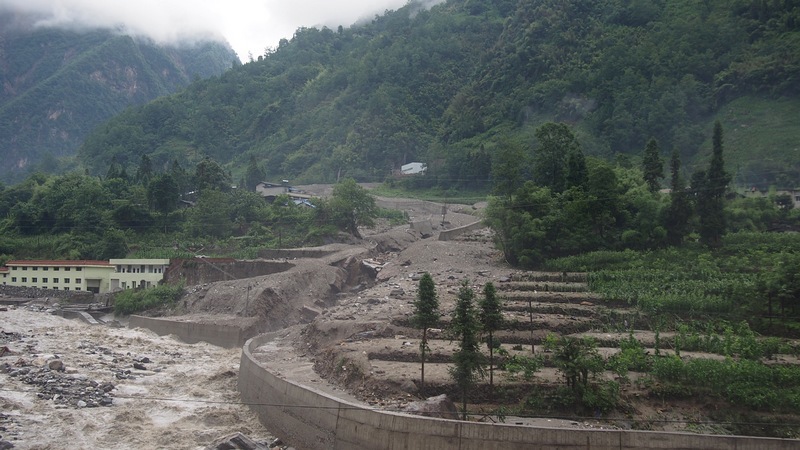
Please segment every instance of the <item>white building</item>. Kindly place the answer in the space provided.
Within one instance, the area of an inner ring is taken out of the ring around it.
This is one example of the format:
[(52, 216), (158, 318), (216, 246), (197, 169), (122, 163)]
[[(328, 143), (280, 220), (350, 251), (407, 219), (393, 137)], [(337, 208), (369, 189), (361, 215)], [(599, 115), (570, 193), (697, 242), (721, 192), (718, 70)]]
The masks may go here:
[(116, 270), (110, 275), (110, 290), (113, 291), (124, 289), (139, 288), (148, 288), (156, 286), (163, 280), (164, 274), (169, 264), (169, 259), (110, 259), (109, 262)]
[(113, 272), (113, 268), (108, 261), (78, 260), (13, 260), (6, 263), (7, 270), (3, 277), (3, 284), (12, 286), (33, 287), (43, 289), (85, 291), (99, 293), (108, 292), (109, 275)]
[(401, 166), (401, 174), (405, 175), (420, 174), (424, 174), (427, 169), (427, 165), (425, 163), (417, 162), (412, 162)]
[(3, 285), (70, 291), (86, 291), (96, 293), (104, 293), (124, 289), (154, 287), (160, 283), (169, 264), (169, 259), (112, 259), (108, 261), (76, 260), (18, 260), (8, 261), (4, 267), (0, 268), (0, 280)]

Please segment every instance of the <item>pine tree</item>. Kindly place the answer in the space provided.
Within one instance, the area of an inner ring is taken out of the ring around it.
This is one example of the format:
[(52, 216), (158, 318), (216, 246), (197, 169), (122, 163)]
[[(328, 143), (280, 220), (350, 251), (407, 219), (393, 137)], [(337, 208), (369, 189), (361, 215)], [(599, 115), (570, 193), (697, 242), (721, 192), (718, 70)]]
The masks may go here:
[(566, 189), (573, 187), (583, 187), (586, 185), (588, 178), (588, 170), (584, 154), (580, 148), (576, 148), (571, 151), (567, 157)]
[(482, 355), (479, 349), (480, 345), (478, 335), (480, 327), (475, 311), (473, 302), (475, 295), (466, 279), (460, 287), (456, 306), (451, 323), (451, 331), (454, 338), (459, 340), (458, 349), (453, 356), (455, 366), (450, 368), (450, 374), (461, 392), (462, 400), (462, 419), (467, 420), (467, 394), (470, 388), (474, 386), (477, 376), (482, 375)]
[(263, 181), (265, 176), (264, 172), (258, 165), (255, 156), (251, 155), (246, 172), (245, 177), (244, 183), (245, 188), (249, 191), (255, 191), (258, 184)]
[(714, 125), (712, 159), (704, 177), (702, 189), (698, 190), (698, 203), (697, 212), (700, 219), (700, 232), (701, 240), (707, 245), (713, 247), (719, 246), (721, 239), (726, 227), (724, 215), (724, 196), (731, 177), (724, 169), (723, 148), (723, 132), (721, 124), (718, 120)]
[(496, 294), (496, 290), (493, 283), (489, 282), (484, 286), (483, 297), (480, 303), (480, 310), (479, 317), (483, 332), (487, 334), (487, 339), (486, 341), (489, 352), (489, 372), (490, 386), (493, 386), (493, 371), (494, 365), (493, 352), (499, 343), (495, 343), (494, 338), (494, 332), (500, 329), (503, 325), (502, 306)]
[(541, 186), (549, 187), (554, 192), (561, 193), (566, 185), (566, 177), (567, 167), (566, 160), (568, 155), (579, 149), (580, 145), (567, 124), (547, 122), (535, 130), (535, 136), (539, 144), (534, 160), (534, 180)]
[(676, 148), (672, 154), (670, 163), (671, 175), (671, 187), (670, 202), (665, 219), (665, 228), (667, 231), (667, 239), (670, 245), (679, 245), (688, 233), (688, 227), (692, 212), (692, 208), (690, 200), (686, 191), (686, 184), (680, 173), (681, 163), (679, 153)]
[(657, 141), (651, 137), (645, 148), (643, 158), (643, 177), (648, 186), (649, 190), (654, 193), (658, 191), (660, 187), (660, 179), (664, 178), (663, 167), (663, 161), (660, 155), (659, 147)]
[(135, 176), (137, 182), (142, 185), (147, 186), (153, 173), (152, 162), (148, 155), (144, 154), (140, 158), (140, 163)]
[(433, 327), (439, 323), (439, 304), (434, 282), (430, 274), (426, 272), (422, 277), (419, 282), (417, 297), (413, 305), (413, 314), (411, 320), (413, 326), (422, 330), (422, 338), (420, 343), (421, 363), (421, 370), (420, 393), (424, 399), (425, 365), (426, 352), (429, 350), (428, 344), (427, 329)]

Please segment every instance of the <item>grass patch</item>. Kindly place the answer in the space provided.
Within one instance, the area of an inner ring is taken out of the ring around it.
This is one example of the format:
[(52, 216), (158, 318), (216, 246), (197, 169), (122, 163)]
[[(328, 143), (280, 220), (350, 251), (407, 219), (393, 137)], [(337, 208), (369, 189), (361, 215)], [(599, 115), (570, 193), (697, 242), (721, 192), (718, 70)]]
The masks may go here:
[[(765, 188), (772, 184), (782, 188), (795, 188), (784, 184), (798, 180), (797, 160), (800, 155), (800, 124), (796, 119), (800, 114), (800, 103), (795, 99), (770, 99), (751, 96), (736, 99), (723, 107), (717, 115), (724, 128), (725, 140), (725, 158), (727, 166), (734, 176), (734, 184), (746, 186), (754, 185)], [(710, 158), (711, 148), (711, 133), (692, 162), (694, 166), (704, 166)]]
[(183, 284), (179, 285), (162, 285), (149, 289), (140, 290), (138, 289), (125, 290), (117, 294), (114, 299), (114, 308), (115, 314), (124, 315), (129, 315), (134, 313), (165, 306), (172, 306), (183, 295)]

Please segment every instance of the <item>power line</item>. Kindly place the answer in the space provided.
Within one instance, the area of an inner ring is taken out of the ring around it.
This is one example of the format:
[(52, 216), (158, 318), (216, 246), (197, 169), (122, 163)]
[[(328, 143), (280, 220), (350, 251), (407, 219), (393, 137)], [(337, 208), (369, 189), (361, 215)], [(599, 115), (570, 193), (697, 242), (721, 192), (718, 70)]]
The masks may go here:
[[(356, 406), (341, 404), (335, 406), (311, 405), (265, 402), (250, 402), (215, 400), (208, 400), (193, 398), (183, 398), (148, 396), (128, 396), (115, 394), (112, 398), (140, 401), (153, 401), (210, 404), (256, 407), (270, 407), (288, 409), (333, 410), (350, 410), (379, 412), (410, 413), (406, 410), (398, 408), (373, 407), (368, 405)], [(782, 422), (778, 423), (762, 422), (708, 421), (685, 419), (650, 418), (646, 419), (581, 416), (564, 416), (512, 413), (503, 413), (502, 416), (512, 416), (516, 418), (533, 419), (550, 419), (576, 421), (592, 421), (648, 423), (683, 423), (695, 425), (738, 425), (761, 426), (781, 426), (800, 427), (800, 423)], [(27, 394), (37, 394), (36, 390), (28, 390), (0, 388), (0, 391)], [(468, 412), (468, 416), (502, 415), (496, 411), (492, 412)]]

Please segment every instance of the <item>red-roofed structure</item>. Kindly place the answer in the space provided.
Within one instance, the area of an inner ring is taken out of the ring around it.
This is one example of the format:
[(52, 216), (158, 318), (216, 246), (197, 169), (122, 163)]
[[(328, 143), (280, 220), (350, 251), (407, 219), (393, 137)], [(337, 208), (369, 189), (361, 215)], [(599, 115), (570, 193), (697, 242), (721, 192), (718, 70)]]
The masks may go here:
[(17, 266), (46, 266), (50, 267), (59, 266), (97, 266), (101, 267), (112, 266), (109, 261), (93, 260), (11, 260), (6, 263), (6, 267)]

